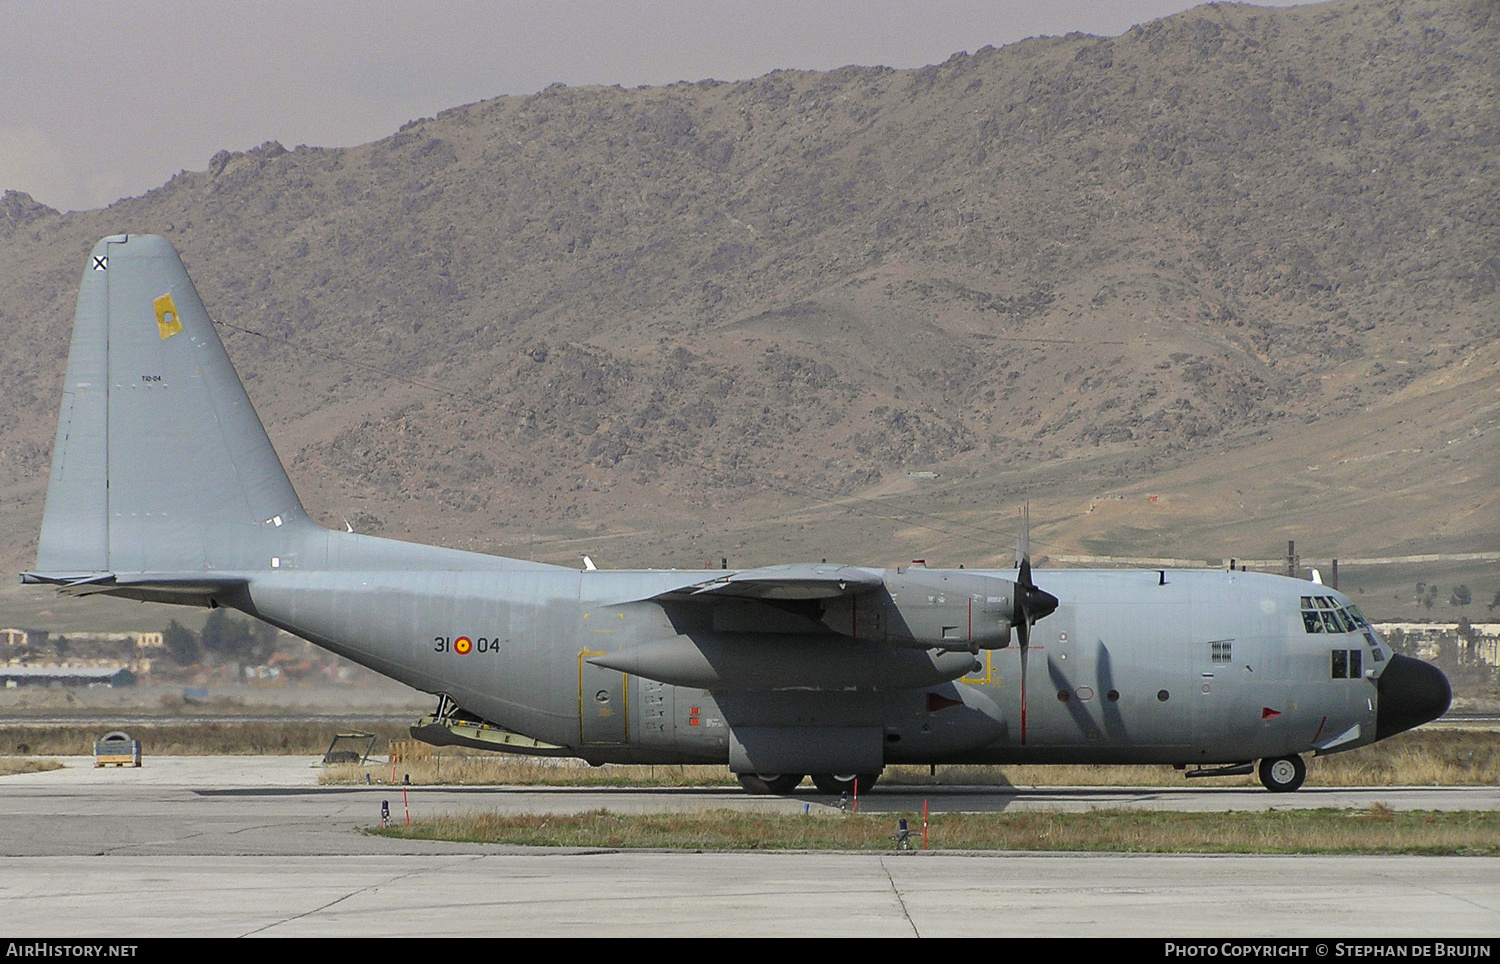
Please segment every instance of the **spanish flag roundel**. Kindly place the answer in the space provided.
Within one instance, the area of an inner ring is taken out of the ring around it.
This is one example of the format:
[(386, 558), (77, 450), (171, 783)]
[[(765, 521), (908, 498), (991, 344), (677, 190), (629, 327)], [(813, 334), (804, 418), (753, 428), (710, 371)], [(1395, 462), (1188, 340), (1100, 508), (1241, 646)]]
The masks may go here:
[(455, 652), (461, 655), (467, 654), (472, 650), (473, 646), (472, 640), (466, 636), (459, 636), (454, 643), (454, 648)]

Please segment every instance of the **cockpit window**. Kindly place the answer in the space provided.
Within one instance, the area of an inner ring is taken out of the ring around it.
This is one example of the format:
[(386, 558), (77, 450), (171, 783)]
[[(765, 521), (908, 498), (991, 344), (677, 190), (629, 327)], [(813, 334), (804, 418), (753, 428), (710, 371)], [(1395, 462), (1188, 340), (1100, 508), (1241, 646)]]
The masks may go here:
[(1347, 634), (1368, 626), (1367, 622), (1357, 609), (1350, 607), (1346, 609), (1331, 597), (1323, 596), (1301, 597), (1302, 610), (1305, 632), (1313, 633)]

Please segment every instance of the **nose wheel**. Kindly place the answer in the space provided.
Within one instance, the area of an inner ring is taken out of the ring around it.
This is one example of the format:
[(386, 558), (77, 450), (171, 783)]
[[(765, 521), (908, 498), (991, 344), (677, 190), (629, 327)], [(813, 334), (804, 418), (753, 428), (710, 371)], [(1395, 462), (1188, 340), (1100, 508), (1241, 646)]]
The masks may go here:
[(1294, 792), (1303, 784), (1306, 774), (1306, 766), (1300, 756), (1292, 755), (1286, 757), (1262, 759), (1259, 764), (1258, 777), (1267, 790), (1274, 792)]

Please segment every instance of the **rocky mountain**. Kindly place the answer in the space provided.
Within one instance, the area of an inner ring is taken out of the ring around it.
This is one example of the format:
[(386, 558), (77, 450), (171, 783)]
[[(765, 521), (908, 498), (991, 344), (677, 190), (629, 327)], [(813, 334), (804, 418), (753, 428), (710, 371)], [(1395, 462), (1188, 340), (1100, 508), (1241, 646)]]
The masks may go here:
[(1498, 549), (1500, 320), (1500, 13), (1490, 0), (1339, 0), (1290, 10), (1212, 4), (1108, 38), (1069, 35), (962, 53), (920, 71), (859, 67), (637, 89), (561, 87), (453, 108), (374, 143), (339, 150), (263, 144), (98, 211), (59, 214), (13, 191), (0, 198), (0, 529), (11, 568), (29, 566), (38, 528), (78, 276), (93, 241), (113, 232), (161, 232), (178, 245), (310, 512), (369, 532), (569, 562), (587, 550), (614, 564), (696, 565), (724, 554), (746, 563), (829, 556), (879, 563), (926, 551), (979, 561), (1007, 557), (1017, 502), (1030, 497), (1040, 545), (1051, 550), (1276, 555), (1290, 529), (1333, 552)]

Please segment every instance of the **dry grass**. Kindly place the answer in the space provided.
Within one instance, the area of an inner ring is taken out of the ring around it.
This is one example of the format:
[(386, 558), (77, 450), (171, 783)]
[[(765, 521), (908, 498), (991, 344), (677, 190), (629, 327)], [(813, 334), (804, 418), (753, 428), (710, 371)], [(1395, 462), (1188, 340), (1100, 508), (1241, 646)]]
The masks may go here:
[(354, 763), (325, 767), (319, 777), (321, 783), (330, 784), (364, 783), (367, 771), (378, 782), (401, 782), (407, 774), (415, 785), (493, 785), (685, 787), (720, 786), (739, 786), (736, 779), (723, 765), (607, 765), (595, 767), (570, 759), (533, 758), (493, 754), (474, 756), (445, 752), (426, 758), (403, 761), (394, 768), (376, 764), (364, 768)]
[(0, 776), (44, 772), (63, 768), (63, 764), (55, 759), (28, 757), (0, 757)]
[[(1496, 785), (1500, 780), (1500, 732), (1480, 729), (1429, 729), (1401, 734), (1374, 746), (1332, 756), (1308, 758), (1308, 786)], [(405, 761), (396, 768), (396, 782), (408, 774), (415, 785), (662, 786), (733, 786), (738, 782), (723, 766), (670, 766), (614, 765), (590, 767), (577, 761), (540, 759), (494, 754), (471, 756), (462, 751), (442, 751), (430, 757)], [(880, 783), (891, 786), (1184, 786), (1184, 774), (1167, 766), (940, 766), (932, 776), (927, 767), (897, 766), (886, 768)], [(364, 782), (366, 770), (355, 765), (326, 768), (319, 779), (332, 784)], [(1256, 777), (1212, 778), (1211, 786), (1259, 786)], [(391, 769), (377, 765), (368, 770), (379, 781), (391, 780)]]
[[(1500, 814), (1489, 812), (1398, 812), (1378, 803), (1367, 810), (1270, 811), (1247, 813), (1164, 813), (1122, 810), (1081, 813), (938, 814), (930, 818), (929, 845), (932, 849), (1197, 853), (1286, 853), (1500, 855)], [(773, 814), (720, 810), (683, 814), (622, 814), (600, 810), (578, 815), (500, 815), (494, 813), (445, 817), (371, 832), (390, 836), (517, 845), (651, 849), (753, 850), (891, 850), (899, 815)], [(915, 847), (921, 847), (920, 816), (906, 813)]]
[(204, 723), (175, 723), (15, 724), (0, 726), (0, 753), (23, 755), (92, 755), (94, 741), (111, 730), (122, 729), (141, 742), (143, 755), (311, 755), (325, 752), (336, 731), (353, 727), (377, 733), (376, 752), (381, 752), (388, 741), (406, 736), (409, 727), (400, 724), (349, 722), (342, 726), (293, 720), (285, 722), (242, 722), (231, 721)]
[[(1319, 787), (1444, 785), (1449, 787), (1500, 784), (1500, 730), (1452, 728), (1411, 731), (1367, 747), (1340, 754), (1305, 758), (1308, 766), (1307, 786)], [(892, 785), (959, 785), (1178, 786), (1186, 782), (1183, 773), (1166, 766), (1022, 766), (1000, 767), (957, 766), (939, 768), (934, 778), (925, 767), (892, 767), (882, 777), (882, 783)], [(1251, 776), (1212, 779), (1212, 786), (1259, 786), (1258, 778)]]
[[(23, 756), (90, 755), (94, 740), (110, 729), (122, 728), (141, 741), (144, 755), (311, 755), (324, 753), (335, 731), (355, 726), (377, 733), (376, 753), (383, 753), (388, 742), (408, 736), (404, 724), (350, 722), (345, 727), (303, 721), (206, 723), (74, 724), (13, 724), (0, 727), (0, 753)], [(1344, 754), (1308, 758), (1308, 786), (1500, 785), (1500, 731), (1493, 729), (1428, 727)], [(399, 764), (396, 777), (409, 774), (413, 783), (424, 785), (683, 786), (736, 786), (736, 781), (723, 766), (639, 765), (587, 766), (577, 761), (488, 754), (449, 749)], [(940, 766), (933, 777), (926, 767), (887, 767), (881, 783), (893, 786), (953, 785), (1038, 786), (1078, 785), (1183, 786), (1183, 774), (1165, 766), (1010, 766), (1002, 767)], [(320, 778), (327, 783), (364, 783), (366, 770), (356, 766), (329, 767)], [(1257, 785), (1254, 776), (1212, 780), (1212, 786)], [(369, 769), (375, 780), (390, 780), (390, 768), (377, 765)]]

